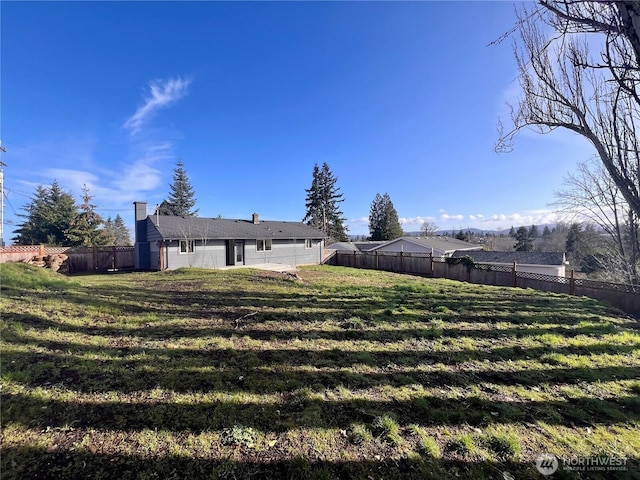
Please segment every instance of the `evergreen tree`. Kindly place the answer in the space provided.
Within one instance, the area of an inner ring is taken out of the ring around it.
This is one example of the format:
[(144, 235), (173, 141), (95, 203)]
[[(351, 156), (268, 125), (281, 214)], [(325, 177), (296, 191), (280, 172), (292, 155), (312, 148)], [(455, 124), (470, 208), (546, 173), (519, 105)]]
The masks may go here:
[(588, 274), (592, 274), (598, 270), (603, 269), (603, 261), (606, 257), (610, 257), (603, 249), (602, 237), (592, 224), (584, 226), (579, 223), (572, 223), (568, 230), (566, 238), (565, 249), (568, 257), (571, 264), (580, 268), (581, 271)]
[(578, 223), (573, 223), (569, 228), (567, 235), (565, 246), (566, 253), (575, 255), (580, 256), (582, 247), (582, 225)]
[(539, 237), (539, 231), (537, 226), (533, 224), (530, 227), (528, 232), (529, 238), (534, 239)]
[(390, 240), (403, 236), (403, 231), (399, 221), (398, 214), (387, 192), (382, 196), (378, 193), (371, 204), (369, 220), (370, 240), (377, 241), (386, 240)]
[(508, 234), (510, 237), (515, 238), (516, 236), (516, 231), (514, 227), (512, 225)]
[(76, 214), (67, 233), (67, 237), (70, 244), (74, 246), (92, 247), (95, 246), (103, 246), (108, 244), (110, 239), (103, 229), (104, 221), (100, 215), (96, 212), (96, 206), (90, 202), (94, 198), (89, 195), (89, 191), (85, 184), (82, 189), (83, 194), (82, 198), (83, 202), (79, 207), (80, 212)]
[(171, 191), (168, 199), (163, 201), (158, 208), (157, 212), (161, 215), (182, 216), (180, 217), (197, 216), (198, 209), (192, 210), (196, 203), (195, 194), (188, 178), (183, 162), (179, 159), (173, 174), (173, 182), (170, 186)]
[(456, 240), (457, 239), (463, 241), (467, 241), (469, 238), (469, 232), (466, 233), (461, 230), (455, 235)]
[(166, 201), (168, 200), (163, 200), (160, 204), (156, 206), (156, 210), (154, 211), (154, 215), (173, 215), (173, 211), (171, 205)]
[(105, 234), (109, 239), (109, 245), (122, 246), (131, 246), (131, 235), (129, 230), (121, 216), (118, 214), (114, 219), (108, 218), (105, 223), (104, 230)]
[(552, 233), (548, 226), (546, 224), (543, 230), (542, 237), (545, 241), (550, 239), (552, 235)]
[(514, 247), (516, 251), (530, 251), (534, 250), (534, 246), (532, 240), (529, 235), (529, 232), (525, 226), (520, 226), (516, 232), (515, 237), (517, 241), (516, 245)]
[(30, 203), (22, 209), (27, 213), (18, 215), (26, 220), (17, 228), (17, 235), (11, 240), (18, 245), (32, 245), (41, 244), (61, 246), (67, 244), (66, 233), (77, 213), (76, 201), (71, 194), (63, 191), (55, 179), (50, 187), (37, 186)]
[(339, 208), (339, 204), (344, 201), (343, 195), (340, 190), (336, 185), (338, 179), (331, 171), (326, 161), (321, 168), (315, 163), (312, 176), (312, 183), (310, 188), (306, 190), (306, 214), (302, 221), (322, 231), (330, 237), (331, 241), (348, 241), (343, 215)]

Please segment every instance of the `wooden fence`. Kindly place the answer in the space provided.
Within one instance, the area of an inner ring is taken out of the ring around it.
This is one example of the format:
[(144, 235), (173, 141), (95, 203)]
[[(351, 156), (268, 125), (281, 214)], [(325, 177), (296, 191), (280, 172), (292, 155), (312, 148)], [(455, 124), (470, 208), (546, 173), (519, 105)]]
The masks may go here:
[(519, 271), (515, 263), (511, 266), (502, 266), (487, 264), (478, 264), (468, 265), (461, 263), (456, 264), (437, 258), (432, 258), (429, 254), (410, 252), (343, 252), (337, 251), (326, 259), (325, 263), (335, 265), (421, 275), (438, 278), (444, 278), (472, 283), (499, 286), (530, 288), (543, 291), (590, 297), (597, 300), (604, 301), (632, 315), (640, 317), (640, 285), (620, 284), (568, 277), (562, 277)]
[(119, 246), (99, 247), (49, 247), (41, 245), (33, 246), (18, 246), (0, 247), (0, 263), (13, 262), (24, 262), (56, 254), (63, 254), (68, 256), (66, 263), (69, 273), (81, 273), (123, 270), (134, 268), (134, 247)]

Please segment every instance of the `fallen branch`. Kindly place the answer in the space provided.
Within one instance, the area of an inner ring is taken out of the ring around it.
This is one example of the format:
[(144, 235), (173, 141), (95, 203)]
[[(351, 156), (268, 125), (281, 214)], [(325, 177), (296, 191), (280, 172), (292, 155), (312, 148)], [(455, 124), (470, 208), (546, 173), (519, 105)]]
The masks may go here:
[(258, 313), (257, 311), (245, 315), (236, 319), (235, 320), (235, 329), (238, 329), (240, 326), (240, 321), (244, 319), (252, 316), (257, 314)]

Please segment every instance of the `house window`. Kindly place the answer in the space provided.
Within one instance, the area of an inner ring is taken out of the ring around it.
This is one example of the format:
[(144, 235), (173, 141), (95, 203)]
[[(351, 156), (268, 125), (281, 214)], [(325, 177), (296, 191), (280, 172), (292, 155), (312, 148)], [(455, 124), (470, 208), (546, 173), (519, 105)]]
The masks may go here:
[(258, 239), (256, 245), (257, 252), (258, 251), (271, 251), (272, 249), (272, 240), (270, 239)]
[(195, 249), (195, 242), (192, 240), (180, 240), (179, 247), (179, 252), (182, 254), (187, 254), (194, 253)]
[(312, 244), (312, 239), (305, 239), (305, 249), (311, 249), (313, 245)]

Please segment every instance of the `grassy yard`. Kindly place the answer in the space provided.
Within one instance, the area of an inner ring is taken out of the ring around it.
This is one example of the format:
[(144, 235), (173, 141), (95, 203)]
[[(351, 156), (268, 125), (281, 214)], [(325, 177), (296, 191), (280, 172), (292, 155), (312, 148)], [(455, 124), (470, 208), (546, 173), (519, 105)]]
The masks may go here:
[(303, 268), (299, 281), (281, 274), (244, 270), (218, 271), (205, 270), (64, 277), (24, 265), (1, 265), (2, 351), (2, 479), (78, 478), (105, 479), (252, 478), (379, 479), (480, 478), (505, 480), (545, 478), (535, 469), (536, 458), (547, 451), (561, 457), (615, 456), (627, 459), (626, 470), (617, 472), (575, 472), (561, 468), (552, 478), (640, 478), (640, 333), (637, 322), (591, 299), (333, 267)]

